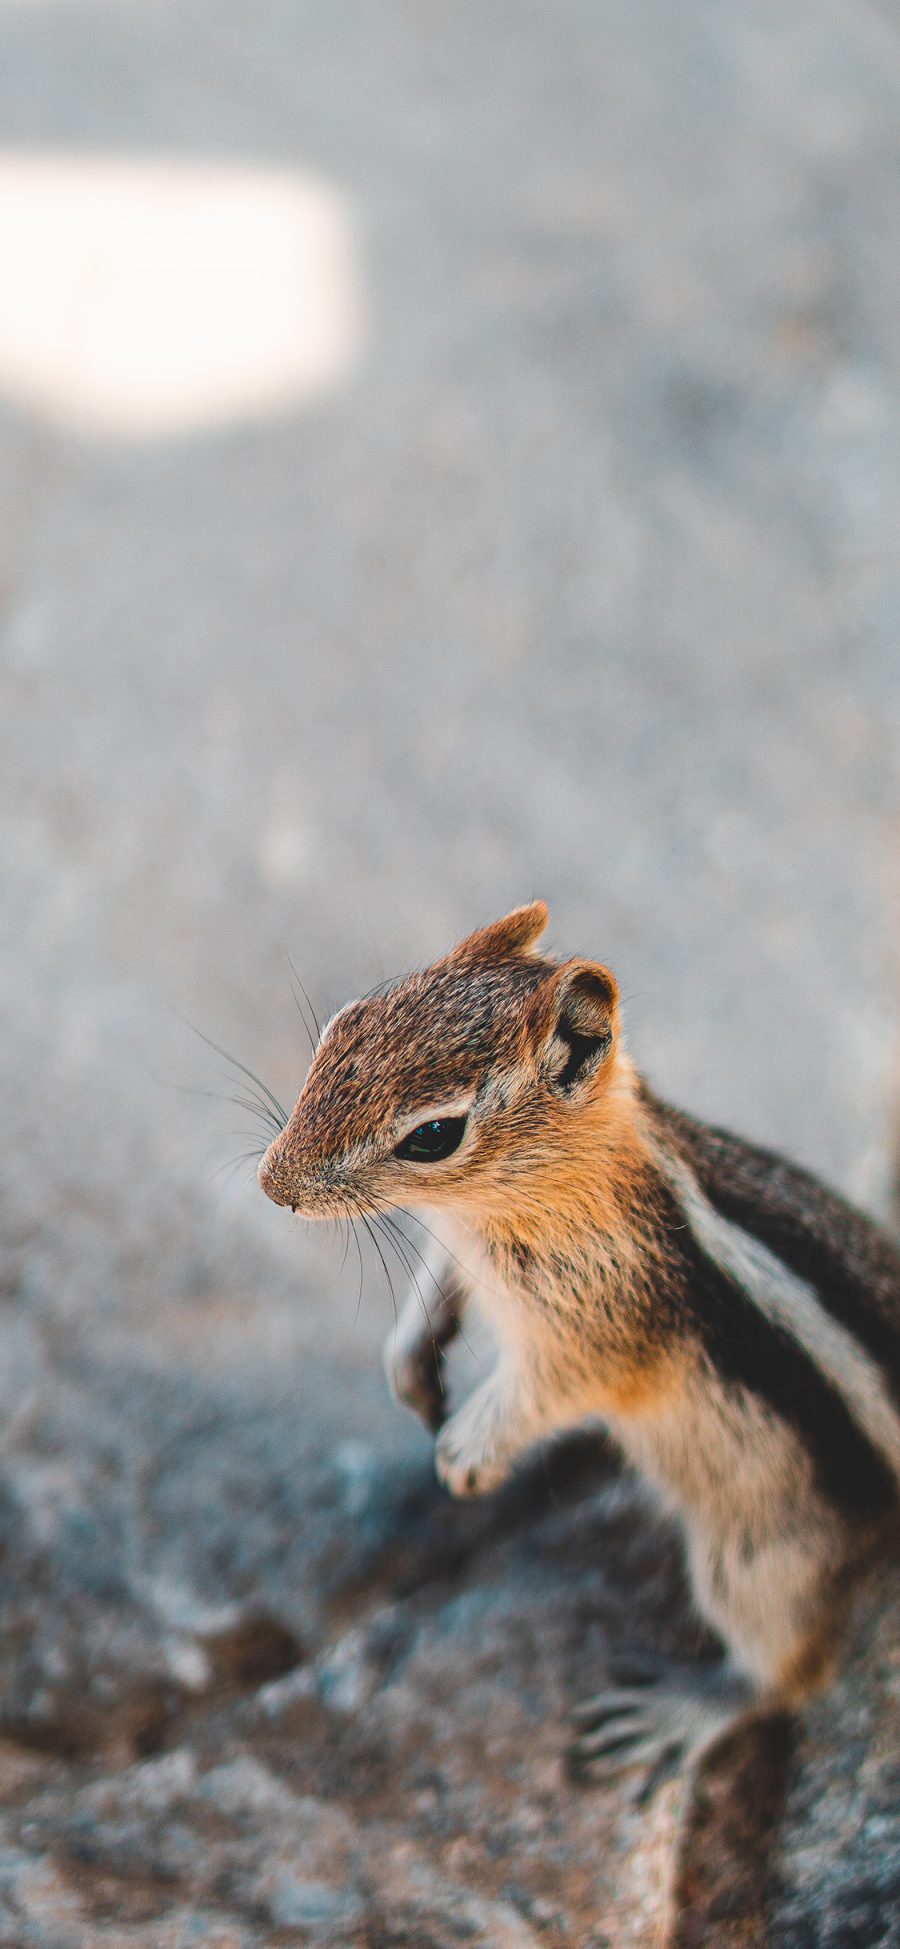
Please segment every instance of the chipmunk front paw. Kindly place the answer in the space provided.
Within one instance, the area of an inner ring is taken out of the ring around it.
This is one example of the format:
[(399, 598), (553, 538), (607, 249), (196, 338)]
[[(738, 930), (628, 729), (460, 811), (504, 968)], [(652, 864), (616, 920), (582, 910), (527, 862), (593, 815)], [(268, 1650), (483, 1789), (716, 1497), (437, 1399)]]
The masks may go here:
[(385, 1349), (385, 1368), (390, 1386), (398, 1402), (412, 1411), (432, 1433), (437, 1433), (446, 1418), (447, 1406), (443, 1376), (444, 1358), (440, 1342), (432, 1334), (422, 1334), (414, 1341), (398, 1347), (392, 1336)]
[(474, 1393), (459, 1411), (448, 1420), (439, 1434), (436, 1446), (436, 1466), (438, 1477), (450, 1492), (460, 1498), (488, 1493), (500, 1486), (508, 1476), (510, 1464), (508, 1448), (502, 1434), (500, 1402), (496, 1388), (488, 1381)]

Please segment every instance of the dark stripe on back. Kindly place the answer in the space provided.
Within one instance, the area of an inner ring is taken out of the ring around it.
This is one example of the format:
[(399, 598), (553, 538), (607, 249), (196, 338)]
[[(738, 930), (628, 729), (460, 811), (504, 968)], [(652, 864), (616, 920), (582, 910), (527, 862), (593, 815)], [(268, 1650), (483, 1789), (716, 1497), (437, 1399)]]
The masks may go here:
[(781, 1157), (672, 1109), (646, 1091), (645, 1099), (663, 1133), (689, 1162), (706, 1197), (715, 1210), (765, 1245), (792, 1272), (812, 1286), (823, 1309), (855, 1338), (880, 1367), (888, 1393), (900, 1408), (900, 1254), (884, 1231), (815, 1177)]
[(835, 1261), (834, 1253), (788, 1215), (762, 1209), (735, 1185), (716, 1187), (708, 1199), (715, 1208), (766, 1246), (792, 1272), (811, 1286), (824, 1310), (857, 1340), (876, 1362), (883, 1376), (885, 1389), (900, 1408), (900, 1333), (874, 1304), (861, 1281)]
[(753, 1394), (795, 1433), (810, 1455), (817, 1485), (829, 1501), (853, 1516), (883, 1514), (897, 1499), (897, 1487), (889, 1466), (856, 1423), (838, 1390), (827, 1380), (801, 1346), (762, 1313), (745, 1292), (699, 1245), (673, 1195), (661, 1186), (658, 1211), (667, 1235), (668, 1255), (674, 1253), (680, 1265), (672, 1278), (681, 1282), (680, 1302), (716, 1371), (725, 1382)]

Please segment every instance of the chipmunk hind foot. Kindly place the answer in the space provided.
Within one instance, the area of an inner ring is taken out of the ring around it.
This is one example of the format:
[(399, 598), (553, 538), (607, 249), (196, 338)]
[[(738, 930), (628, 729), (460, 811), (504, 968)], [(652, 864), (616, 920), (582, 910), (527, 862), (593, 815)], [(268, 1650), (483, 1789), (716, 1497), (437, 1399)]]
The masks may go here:
[(658, 1662), (652, 1665), (638, 1662), (616, 1666), (616, 1679), (606, 1689), (577, 1707), (572, 1716), (579, 1733), (567, 1752), (567, 1768), (572, 1779), (599, 1783), (638, 1767), (644, 1776), (636, 1799), (644, 1804), (665, 1780), (699, 1758), (745, 1717), (759, 1708), (761, 1696), (753, 1683), (726, 1661), (708, 1667), (684, 1667)]

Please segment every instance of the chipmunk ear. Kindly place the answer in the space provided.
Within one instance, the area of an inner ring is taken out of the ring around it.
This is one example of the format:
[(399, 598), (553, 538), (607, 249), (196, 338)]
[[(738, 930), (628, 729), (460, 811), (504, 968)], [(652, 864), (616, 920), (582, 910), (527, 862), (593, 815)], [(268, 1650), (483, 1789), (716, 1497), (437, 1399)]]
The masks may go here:
[(569, 1096), (596, 1073), (611, 1051), (618, 1026), (618, 990), (614, 977), (604, 965), (585, 961), (575, 961), (567, 964), (551, 978), (550, 1028), (544, 1046), (544, 1061), (552, 1088), (561, 1095)]
[(542, 900), (516, 908), (500, 920), (475, 932), (462, 941), (453, 952), (455, 956), (482, 959), (500, 959), (531, 952), (548, 925), (548, 908)]

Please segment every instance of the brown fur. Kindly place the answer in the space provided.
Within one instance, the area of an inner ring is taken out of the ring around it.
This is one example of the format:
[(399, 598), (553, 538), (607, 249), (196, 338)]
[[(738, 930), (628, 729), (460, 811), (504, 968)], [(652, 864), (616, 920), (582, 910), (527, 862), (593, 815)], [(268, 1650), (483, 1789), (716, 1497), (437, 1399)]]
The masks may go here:
[(837, 1664), (833, 1644), (824, 1643), (818, 1636), (796, 1648), (784, 1662), (777, 1675), (776, 1682), (777, 1691), (787, 1704), (799, 1705), (817, 1691), (823, 1689), (834, 1678)]
[[(494, 1488), (529, 1442), (599, 1414), (684, 1521), (697, 1601), (768, 1700), (793, 1699), (827, 1674), (857, 1564), (893, 1519), (900, 1459), (900, 1258), (877, 1228), (797, 1168), (668, 1108), (641, 1081), (621, 1044), (616, 982), (606, 967), (583, 959), (560, 963), (536, 950), (548, 913), (539, 901), (470, 936), (433, 966), (344, 1009), (326, 1029), (290, 1119), (259, 1167), (266, 1193), (314, 1218), (424, 1202), (452, 1222), (456, 1254), (468, 1271), (442, 1269), (431, 1300), (419, 1293), (402, 1318), (389, 1364), (397, 1392), (433, 1425), (439, 1418), (433, 1366), (473, 1293), (489, 1315), (501, 1350), (497, 1368), (441, 1429), (436, 1457), (443, 1480), (458, 1494)], [(412, 1124), (443, 1116), (466, 1120), (460, 1147), (436, 1163), (414, 1162), (395, 1154)], [(706, 1693), (694, 1726), (698, 1746), (726, 1723), (735, 1703), (714, 1709)]]

